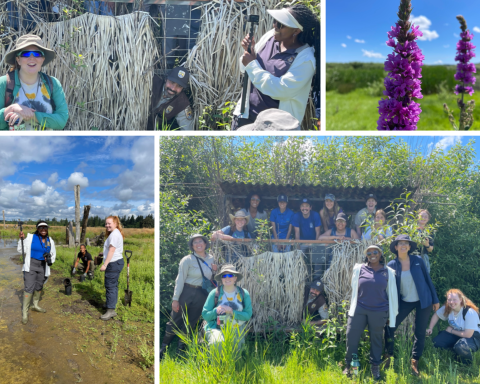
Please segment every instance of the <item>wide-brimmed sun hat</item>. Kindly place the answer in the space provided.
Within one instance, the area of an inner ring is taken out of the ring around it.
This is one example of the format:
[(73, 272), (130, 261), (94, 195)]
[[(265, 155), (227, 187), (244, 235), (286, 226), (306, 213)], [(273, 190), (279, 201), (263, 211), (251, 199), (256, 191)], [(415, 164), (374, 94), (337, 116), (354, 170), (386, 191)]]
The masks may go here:
[(236, 282), (238, 282), (243, 279), (243, 275), (237, 271), (236, 271), (235, 267), (231, 264), (223, 264), (221, 268), (219, 273), (216, 275), (215, 276), (215, 280), (220, 281), (221, 281), (222, 277), (221, 276), (226, 273), (230, 273), (235, 275), (237, 278)]
[(417, 249), (417, 245), (416, 242), (412, 241), (408, 235), (398, 235), (395, 239), (390, 245), (390, 249), (393, 254), (398, 255), (398, 251), (394, 248), (396, 247), (399, 241), (408, 241), (410, 245), (410, 249), (409, 253), (413, 252)]
[(38, 36), (32, 34), (28, 34), (20, 37), (16, 42), (15, 48), (5, 56), (5, 62), (10, 65), (15, 65), (15, 58), (19, 52), (23, 50), (27, 47), (33, 45), (37, 46), (44, 54), (45, 59), (43, 63), (44, 67), (56, 57), (56, 53), (52, 50), (45, 47), (42, 39)]
[(200, 234), (195, 234), (191, 236), (188, 242), (189, 247), (192, 252), (194, 251), (193, 248), (193, 243), (194, 239), (199, 238), (200, 238), (205, 242), (206, 246), (205, 250), (206, 249), (208, 249), (210, 245), (207, 237)]
[(234, 219), (244, 219), (246, 220), (246, 224), (248, 224), (249, 220), (249, 216), (247, 216), (245, 212), (242, 210), (240, 210), (236, 212), (235, 215), (229, 214), (231, 220), (234, 225)]

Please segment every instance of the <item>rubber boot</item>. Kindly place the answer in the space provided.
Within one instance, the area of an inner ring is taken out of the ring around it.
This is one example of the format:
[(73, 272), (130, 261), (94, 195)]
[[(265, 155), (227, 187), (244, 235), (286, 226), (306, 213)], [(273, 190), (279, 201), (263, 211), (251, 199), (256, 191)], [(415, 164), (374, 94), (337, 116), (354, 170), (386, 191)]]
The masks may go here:
[(186, 350), (186, 346), (184, 342), (180, 340), (178, 342), (177, 352), (177, 356), (182, 357), (185, 355)]
[(411, 370), (413, 375), (417, 377), (419, 376), (418, 361), (419, 360), (411, 359)]
[(114, 309), (107, 309), (106, 313), (99, 318), (105, 321), (107, 321), (112, 318), (116, 316), (118, 316), (117, 315)]
[(33, 295), (33, 305), (32, 309), (38, 312), (45, 313), (46, 311), (46, 310), (38, 306), (41, 294), (41, 291), (35, 291)]
[(22, 315), (22, 324), (27, 324), (28, 320), (28, 311), (30, 306), (31, 298), (32, 294), (28, 293), (29, 292), (24, 292), (23, 304)]
[(174, 338), (175, 336), (174, 334), (170, 334), (166, 333), (163, 339), (160, 350), (160, 361), (165, 356), (167, 347), (168, 347)]

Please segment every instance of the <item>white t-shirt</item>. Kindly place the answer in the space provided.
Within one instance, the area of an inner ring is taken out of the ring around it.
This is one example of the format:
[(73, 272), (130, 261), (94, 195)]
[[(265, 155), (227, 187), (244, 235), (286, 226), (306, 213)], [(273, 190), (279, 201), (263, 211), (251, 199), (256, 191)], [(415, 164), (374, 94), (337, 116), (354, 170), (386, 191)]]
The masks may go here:
[[(468, 311), (465, 316), (465, 321), (463, 318), (463, 307), (456, 316), (454, 315), (453, 310), (449, 313), (448, 317), (448, 321), (449, 325), (455, 330), (460, 331), (468, 330), (472, 330), (480, 332), (480, 329), (478, 325), (480, 321), (479, 316), (476, 311), (471, 308)], [(447, 319), (444, 315), (445, 306), (442, 306), (436, 313), (439, 318), (443, 320), (447, 320)]]
[[(234, 292), (230, 293), (223, 292), (221, 297), (219, 297), (218, 304), (219, 305), (227, 306), (232, 308), (232, 310), (242, 312), (244, 308), (241, 295), (237, 288)], [(229, 314), (227, 317), (228, 321), (232, 321), (233, 326), (239, 326), (244, 325), (245, 321), (234, 319)]]
[(116, 248), (113, 256), (110, 262), (114, 262), (123, 259), (123, 238), (119, 230), (115, 229), (109, 236), (105, 242), (104, 247), (103, 253), (104, 255), (104, 261), (106, 260), (109, 251), (110, 245)]

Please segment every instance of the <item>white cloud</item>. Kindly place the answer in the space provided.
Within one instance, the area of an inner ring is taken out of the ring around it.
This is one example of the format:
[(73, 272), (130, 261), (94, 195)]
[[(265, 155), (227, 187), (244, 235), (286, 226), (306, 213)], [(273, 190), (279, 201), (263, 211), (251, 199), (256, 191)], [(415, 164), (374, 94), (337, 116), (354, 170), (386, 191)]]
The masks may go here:
[[(461, 136), (448, 136), (443, 138), (435, 144), (435, 149), (445, 150), (454, 145), (458, 143), (461, 143)], [(430, 147), (434, 144), (430, 142), (429, 147)]]
[(443, 64), (443, 61), (441, 60), (439, 60), (434, 63), (435, 64)]
[(351, 39), (351, 36), (347, 35), (347, 39)]
[(39, 180), (35, 180), (32, 184), (31, 188), (30, 193), (32, 196), (39, 196), (43, 194), (44, 194), (47, 189), (47, 185), (41, 181)]
[(53, 185), (57, 183), (58, 181), (59, 176), (57, 172), (56, 172), (52, 174), (51, 175), (48, 180), (48, 183), (51, 185)]
[(457, 38), (459, 38), (459, 35), (455, 33), (453, 33), (453, 36)]
[(363, 40), (357, 39), (353, 40), (357, 43), (365, 44), (364, 43), (366, 42)]
[(347, 45), (343, 43), (340, 45), (344, 48), (348, 47), (347, 46)]
[(475, 32), (480, 33), (480, 28), (476, 26), (473, 28), (474, 33)]
[(371, 58), (377, 58), (381, 59), (385, 57), (380, 53), (372, 52), (374, 51), (369, 51), (362, 49), (363, 55), (364, 56)]
[(69, 177), (66, 184), (66, 188), (72, 191), (74, 186), (78, 185), (82, 188), (88, 187), (89, 183), (88, 182), (88, 178), (84, 176), (85, 175), (81, 172), (73, 172)]
[(427, 17), (423, 16), (414, 17), (414, 15), (411, 15), (411, 17), (410, 22), (419, 27), (419, 30), (423, 33), (423, 37), (418, 37), (419, 40), (424, 41), (430, 41), (435, 39), (439, 37), (438, 33), (434, 30), (435, 31), (430, 31), (430, 27), (432, 23)]
[(449, 45), (443, 45), (444, 48), (448, 48), (451, 46)]

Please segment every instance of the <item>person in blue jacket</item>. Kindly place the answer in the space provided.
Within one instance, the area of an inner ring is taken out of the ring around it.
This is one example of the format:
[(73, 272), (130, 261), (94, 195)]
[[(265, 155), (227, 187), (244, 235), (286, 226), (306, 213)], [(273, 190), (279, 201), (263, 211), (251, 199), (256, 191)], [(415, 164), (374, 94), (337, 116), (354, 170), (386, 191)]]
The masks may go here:
[(411, 365), (412, 374), (419, 377), (418, 362), (422, 355), (424, 348), (427, 328), (431, 311), (437, 311), (439, 308), (439, 299), (422, 257), (410, 254), (417, 249), (417, 244), (411, 240), (408, 235), (398, 235), (390, 246), (390, 250), (398, 256), (387, 265), (395, 271), (398, 296), (398, 314), (396, 318), (395, 327), (385, 326), (385, 346), (387, 351), (386, 360), (386, 368), (388, 368), (389, 363), (394, 351), (394, 335), (395, 331), (406, 317), (415, 309), (415, 339), (412, 352)]
[[(273, 209), (270, 215), (270, 220), (272, 228), (272, 239), (290, 239), (291, 231), (292, 230), (291, 221), (294, 213), (291, 209), (287, 208), (288, 201), (288, 197), (282, 194), (277, 197), (277, 201), (279, 206), (278, 208)], [(275, 242), (272, 246), (272, 252), (289, 252), (292, 246), (282, 243), (275, 244)]]

